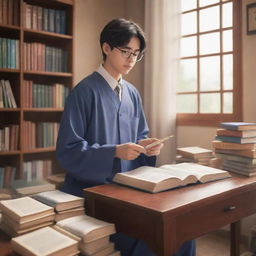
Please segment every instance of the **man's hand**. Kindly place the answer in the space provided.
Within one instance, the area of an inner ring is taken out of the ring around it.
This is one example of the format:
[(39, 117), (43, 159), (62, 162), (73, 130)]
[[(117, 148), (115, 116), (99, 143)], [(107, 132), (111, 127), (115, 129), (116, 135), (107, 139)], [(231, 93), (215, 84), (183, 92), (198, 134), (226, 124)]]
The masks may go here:
[(116, 150), (115, 157), (125, 160), (133, 160), (137, 158), (141, 153), (146, 153), (146, 149), (142, 146), (134, 143), (126, 143), (124, 144), (116, 145)]
[[(163, 143), (159, 143), (159, 144), (146, 150), (146, 153), (144, 153), (148, 156), (155, 156), (159, 155), (162, 147), (163, 147)], [(158, 139), (154, 138), (148, 138), (146, 139), (141, 140), (137, 143), (140, 145), (144, 147), (145, 147), (150, 144), (154, 142), (160, 141)]]

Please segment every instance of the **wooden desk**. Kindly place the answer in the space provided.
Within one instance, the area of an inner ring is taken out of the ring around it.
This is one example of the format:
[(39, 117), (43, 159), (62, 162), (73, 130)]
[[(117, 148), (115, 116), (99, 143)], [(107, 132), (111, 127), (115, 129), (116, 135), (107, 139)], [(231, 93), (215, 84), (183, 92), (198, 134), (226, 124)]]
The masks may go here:
[(126, 233), (126, 234), (146, 241), (153, 251), (159, 256), (169, 256), (177, 251), (184, 241), (196, 238), (204, 234), (222, 227), (231, 223), (231, 235), (232, 239), (231, 256), (239, 256), (239, 250), (239, 221), (243, 218), (256, 213), (256, 177), (250, 178), (238, 176), (206, 184), (199, 184), (155, 194), (140, 191), (126, 187), (113, 184), (102, 185), (86, 189), (84, 191), (86, 198), (86, 208), (89, 215), (111, 222), (115, 223), (118, 231)]

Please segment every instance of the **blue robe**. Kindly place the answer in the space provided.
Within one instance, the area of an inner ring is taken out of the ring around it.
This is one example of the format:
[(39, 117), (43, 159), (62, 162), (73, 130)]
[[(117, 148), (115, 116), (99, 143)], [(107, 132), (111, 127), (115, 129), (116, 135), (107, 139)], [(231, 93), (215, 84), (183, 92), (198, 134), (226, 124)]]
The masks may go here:
[[(148, 157), (142, 154), (136, 159), (131, 161), (114, 158), (116, 145), (131, 142), (137, 143), (138, 141), (147, 137), (148, 129), (139, 93), (132, 85), (124, 80), (122, 80), (122, 100), (120, 101), (115, 93), (106, 81), (98, 72), (94, 72), (79, 83), (71, 92), (66, 102), (64, 112), (62, 116), (57, 143), (57, 158), (62, 166), (67, 172), (64, 185), (62, 190), (71, 194), (82, 196), (82, 190), (85, 188), (111, 182), (113, 175), (119, 171), (123, 172), (128, 171), (143, 165), (149, 165), (154, 166), (156, 157)], [(118, 233), (111, 238), (124, 256), (134, 256), (138, 255), (149, 256), (153, 255), (150, 251), (145, 243)]]

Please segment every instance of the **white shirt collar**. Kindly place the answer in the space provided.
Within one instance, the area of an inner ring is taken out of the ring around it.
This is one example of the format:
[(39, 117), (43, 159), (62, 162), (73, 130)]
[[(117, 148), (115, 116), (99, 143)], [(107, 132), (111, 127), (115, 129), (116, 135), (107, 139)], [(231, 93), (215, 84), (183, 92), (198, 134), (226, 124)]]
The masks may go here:
[[(114, 90), (117, 85), (121, 85), (122, 84), (122, 76), (119, 81), (118, 81), (111, 76), (108, 72), (103, 66), (102, 64), (101, 64), (98, 69), (97, 72), (106, 80), (110, 87)], [(123, 86), (120, 86), (120, 87), (121, 88)]]

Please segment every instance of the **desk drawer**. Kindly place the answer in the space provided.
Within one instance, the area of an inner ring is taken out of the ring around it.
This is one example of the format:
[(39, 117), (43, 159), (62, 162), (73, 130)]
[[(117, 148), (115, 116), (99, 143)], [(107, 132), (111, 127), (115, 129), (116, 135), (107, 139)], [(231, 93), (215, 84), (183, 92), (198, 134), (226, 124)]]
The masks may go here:
[(185, 213), (181, 215), (177, 216), (177, 239), (184, 241), (197, 237), (210, 231), (215, 230), (221, 227), (226, 225), (237, 221), (256, 212), (256, 191), (251, 191), (238, 195), (227, 198), (225, 197), (216, 202), (205, 201), (205, 205), (194, 208), (190, 211), (189, 210)]

